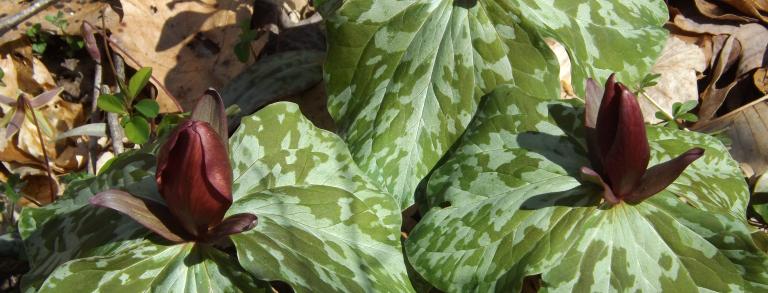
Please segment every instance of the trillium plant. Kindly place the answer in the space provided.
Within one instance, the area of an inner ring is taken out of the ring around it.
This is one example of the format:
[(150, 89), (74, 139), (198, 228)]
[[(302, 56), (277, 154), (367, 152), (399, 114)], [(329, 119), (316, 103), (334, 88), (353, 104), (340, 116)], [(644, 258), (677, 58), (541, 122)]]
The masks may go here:
[(600, 100), (598, 92), (602, 91), (594, 80), (587, 80), (587, 92), (584, 124), (588, 155), (592, 167), (582, 167), (581, 172), (585, 179), (600, 184), (603, 188), (602, 195), (606, 202), (617, 204), (623, 201), (630, 203), (638, 203), (661, 191), (675, 181), (688, 165), (703, 155), (704, 149), (695, 147), (667, 162), (659, 164), (647, 170), (650, 158), (650, 150), (642, 113), (636, 96), (622, 84), (616, 82), (615, 75), (611, 75), (606, 83), (606, 88)]
[[(110, 160), (95, 176), (74, 180), (53, 205), (23, 209), (18, 226), (31, 269), (21, 279), (24, 292), (518, 292), (524, 289), (582, 292), (627, 291), (640, 292), (768, 291), (767, 235), (747, 224), (748, 190), (737, 164), (719, 141), (705, 134), (644, 124), (637, 98), (624, 84), (637, 84), (647, 74), (664, 45), (668, 12), (663, 0), (552, 1), (503, 0), (454, 1), (326, 0), (313, 2), (326, 21), (328, 46), (323, 77), (336, 133), (320, 129), (302, 115), (297, 104), (276, 102), (236, 121), (225, 118), (223, 98), (213, 89), (205, 93), (189, 116), (166, 135)], [(574, 92), (583, 99), (560, 100), (559, 62), (547, 45), (550, 38), (564, 45), (570, 57)], [(256, 99), (254, 92), (240, 89), (224, 92), (226, 102)], [(226, 125), (239, 125), (231, 134)]]

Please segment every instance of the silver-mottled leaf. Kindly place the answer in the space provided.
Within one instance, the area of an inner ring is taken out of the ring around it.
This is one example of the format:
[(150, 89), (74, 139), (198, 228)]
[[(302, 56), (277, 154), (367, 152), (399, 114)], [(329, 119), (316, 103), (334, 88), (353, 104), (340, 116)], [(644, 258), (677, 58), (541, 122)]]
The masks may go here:
[(27, 289), (37, 287), (60, 264), (73, 259), (98, 255), (106, 255), (146, 235), (150, 232), (128, 217), (113, 211), (89, 205), (88, 199), (96, 193), (112, 188), (122, 189), (137, 195), (152, 199), (159, 199), (154, 180), (155, 157), (150, 154), (139, 151), (132, 151), (118, 156), (97, 176), (72, 182), (66, 190), (64, 196), (55, 203), (41, 208), (23, 208), (18, 227), (25, 244), (25, 248), (30, 264), (30, 272), (26, 273), (22, 280), (22, 287)]
[(240, 74), (221, 92), (225, 106), (238, 105), (242, 111), (230, 119), (229, 128), (233, 129), (239, 122), (240, 118), (250, 114), (281, 97), (300, 93), (322, 81), (322, 63), (326, 52), (305, 50), (289, 51), (267, 56), (252, 65), (246, 70)]
[(147, 241), (142, 241), (110, 256), (99, 256), (74, 260), (63, 265), (53, 272), (42, 286), (39, 292), (197, 292), (272, 292), (269, 284), (254, 279), (242, 270), (234, 259), (210, 246), (189, 243), (180, 245), (165, 246)]
[[(602, 80), (611, 72), (619, 72), (619, 77), (630, 84), (642, 78), (661, 50), (667, 33), (662, 27), (667, 18), (666, 5), (660, 0), (561, 1), (549, 0), (448, 0), (432, 1), (420, 0), (398, 1), (347, 0), (327, 18), (329, 50), (325, 68), (329, 98), (329, 111), (336, 121), (356, 161), (375, 182), (397, 197), (403, 209), (411, 205), (415, 188), (462, 133), (474, 114), (481, 97), (502, 84), (513, 84), (536, 96), (558, 97), (558, 61), (545, 42), (545, 38), (554, 38), (565, 46), (573, 60), (572, 73), (576, 92), (583, 95), (584, 81), (588, 75)], [(336, 5), (341, 1), (323, 1), (322, 6)]]
[(241, 126), (230, 141), (234, 179), (234, 202), (227, 215), (245, 212), (256, 214), (260, 222), (253, 230), (231, 236), (238, 252), (238, 257), (243, 267), (261, 280), (283, 280), (299, 292), (368, 292), (372, 291), (403, 292), (412, 291), (401, 250), (399, 229), (401, 224), (399, 207), (392, 197), (375, 187), (354, 163), (343, 141), (334, 134), (317, 128), (300, 113), (297, 105), (290, 103), (276, 103), (242, 120)]
[(519, 292), (525, 276), (541, 274), (543, 289), (580, 292), (627, 291), (669, 292), (712, 291), (762, 291), (768, 282), (768, 258), (755, 246), (744, 214), (749, 194), (736, 164), (717, 140), (706, 135), (651, 127), (647, 128), (652, 157), (651, 166), (665, 161), (695, 146), (706, 149), (704, 156), (695, 162), (668, 188), (636, 206), (624, 203), (614, 206), (601, 204), (601, 187), (578, 180), (580, 166), (589, 166), (583, 134), (583, 106), (576, 102), (549, 101), (533, 97), (518, 89), (510, 87), (499, 89), (481, 104), (478, 114), (450, 157), (429, 179), (426, 201), (428, 211), (406, 241), (406, 250), (415, 269), (440, 289), (451, 292), (488, 291)]

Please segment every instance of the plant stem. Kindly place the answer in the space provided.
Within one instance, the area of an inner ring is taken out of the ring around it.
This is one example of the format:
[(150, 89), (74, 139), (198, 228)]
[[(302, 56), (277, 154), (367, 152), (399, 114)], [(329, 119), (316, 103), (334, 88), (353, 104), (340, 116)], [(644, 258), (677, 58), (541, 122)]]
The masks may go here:
[[(122, 141), (124, 136), (122, 128), (119, 123), (118, 115), (115, 113), (107, 112), (107, 122), (110, 138), (111, 136), (112, 142), (113, 152), (117, 155), (124, 152), (124, 149)], [(102, 93), (109, 94), (109, 89), (106, 85), (102, 85)]]
[[(34, 112), (31, 112), (33, 119), (37, 131), (38, 137), (41, 144), (41, 148), (44, 156), (45, 164), (46, 169), (49, 180), (49, 187), (51, 194), (51, 203), (55, 202), (57, 193), (55, 186), (54, 187), (55, 182), (50, 165), (50, 161), (45, 145), (42, 134), (37, 117)], [(25, 111), (28, 109), (34, 111), (28, 101), (25, 97), (21, 97), (20, 102), (24, 103)]]
[[(96, 63), (95, 68), (93, 91), (91, 110), (91, 123), (95, 123), (98, 122), (100, 113), (97, 106), (98, 98), (100, 94), (100, 87), (102, 80), (102, 66), (100, 63)], [(98, 171), (96, 162), (97, 160), (97, 149), (96, 151), (98, 137), (92, 136), (89, 139), (89, 158), (88, 173), (94, 175)]]
[[(170, 99), (179, 110), (180, 108), (183, 112), (183, 109), (176, 98), (172, 95), (168, 89), (158, 79), (151, 75), (150, 78)], [(125, 51), (119, 44), (108, 38), (107, 39), (110, 46), (113, 50), (118, 51), (126, 57), (132, 62), (136, 64), (137, 66), (142, 67), (141, 63)], [(123, 75), (124, 77), (124, 72)]]
[(639, 93), (648, 101), (660, 112), (664, 115), (667, 120), (672, 122), (676, 124), (684, 130), (688, 131), (688, 128), (685, 127), (680, 123), (671, 115), (664, 110), (654, 99), (649, 96), (648, 96), (646, 92), (641, 90)]
[(3, 35), (9, 31), (15, 28), (21, 23), (32, 16), (45, 9), (49, 6), (57, 2), (53, 0), (37, 0), (28, 7), (16, 14), (0, 19), (0, 35)]

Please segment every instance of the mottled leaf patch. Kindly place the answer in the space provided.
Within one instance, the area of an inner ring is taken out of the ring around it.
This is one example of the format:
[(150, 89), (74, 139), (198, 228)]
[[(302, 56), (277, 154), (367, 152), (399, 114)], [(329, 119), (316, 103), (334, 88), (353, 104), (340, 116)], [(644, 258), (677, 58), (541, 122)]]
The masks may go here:
[[(375, 182), (397, 197), (402, 209), (412, 205), (414, 189), (462, 133), (474, 115), (481, 97), (502, 84), (513, 84), (539, 97), (556, 97), (559, 89), (557, 60), (545, 43), (545, 38), (555, 38), (567, 48), (573, 64), (572, 75), (576, 92), (582, 94), (586, 76), (604, 80), (610, 72), (622, 72), (619, 77), (631, 84), (641, 79), (661, 50), (667, 33), (662, 27), (668, 17), (664, 1), (628, 0), (593, 1), (489, 0), (390, 1), (348, 0), (332, 13), (326, 8), (329, 46), (325, 69), (329, 99), (329, 111), (336, 121), (356, 161)], [(321, 7), (338, 6), (339, 1), (325, 1)]]
[(269, 284), (254, 279), (240, 268), (236, 261), (218, 250), (209, 246), (190, 243), (170, 246), (156, 244), (149, 241), (143, 241), (109, 256), (101, 256), (79, 259), (66, 263), (53, 272), (42, 286), (39, 292), (190, 292), (272, 292)]
[(589, 166), (583, 132), (583, 108), (579, 102), (549, 101), (534, 97), (516, 87), (503, 87), (491, 94), (481, 105), (478, 114), (444, 165), (438, 168), (428, 182), (425, 215), (406, 241), (406, 250), (415, 269), (438, 288), (450, 292), (477, 291), (518, 292), (526, 276), (541, 274), (543, 289), (581, 292), (612, 291), (683, 292), (709, 290), (716, 291), (761, 291), (768, 282), (768, 260), (752, 240), (744, 213), (749, 195), (735, 163), (717, 140), (703, 134), (674, 131), (652, 127), (647, 128), (653, 165), (663, 162), (695, 146), (705, 148), (705, 155), (693, 164), (667, 189), (636, 206), (625, 203), (613, 206), (601, 202), (601, 187), (581, 181), (578, 171), (581, 166)]
[(300, 113), (297, 105), (290, 103), (275, 103), (242, 120), (241, 126), (230, 140), (230, 145), (234, 178), (234, 202), (227, 215), (248, 212), (258, 216), (259, 222), (253, 230), (232, 236), (241, 266), (261, 280), (282, 280), (299, 292), (412, 292), (401, 251), (399, 230), (401, 223), (399, 206), (391, 196), (375, 187), (355, 164), (343, 141), (334, 134), (317, 128)]
[(101, 191), (116, 187), (149, 198), (159, 198), (154, 181), (155, 156), (144, 152), (134, 151), (119, 156), (110, 164), (104, 168), (98, 176), (72, 182), (65, 192), (65, 195), (53, 204), (40, 208), (24, 208), (19, 223), (19, 229), (25, 244), (25, 248), (30, 264), (30, 271), (23, 276), (22, 283), (24, 288), (37, 287), (57, 266), (72, 259), (100, 255), (106, 255), (147, 235), (150, 232), (131, 219), (111, 211), (88, 205), (88, 198)]

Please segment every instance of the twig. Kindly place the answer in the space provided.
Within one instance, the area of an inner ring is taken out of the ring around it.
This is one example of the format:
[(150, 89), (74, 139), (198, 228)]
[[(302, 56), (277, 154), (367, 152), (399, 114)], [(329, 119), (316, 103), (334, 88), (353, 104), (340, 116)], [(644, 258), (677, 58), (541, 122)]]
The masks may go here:
[[(109, 134), (112, 140), (112, 145), (115, 155), (117, 155), (124, 152), (124, 149), (122, 141), (124, 136), (122, 127), (120, 125), (117, 113), (111, 113), (107, 112), (107, 123), (109, 131)], [(108, 94), (109, 90), (108, 86), (102, 84), (102, 93)]]
[(37, 200), (25, 194), (22, 194), (23, 197), (34, 204), (39, 207), (41, 207), (44, 205), (41, 203)]
[(45, 145), (42, 134), (37, 117), (35, 114), (33, 109), (26, 98), (22, 97), (20, 101), (25, 104), (24, 107), (29, 110), (32, 111), (31, 115), (33, 119), (41, 145), (41, 148), (44, 156), (46, 169), (49, 180), (49, 187), (51, 194), (51, 203), (55, 202), (57, 194), (55, 186), (54, 187), (55, 182), (50, 165), (50, 161)]
[[(91, 110), (91, 123), (95, 123), (98, 122), (100, 113), (97, 106), (98, 98), (100, 95), (100, 86), (102, 82), (102, 66), (100, 63), (96, 63), (95, 68), (95, 72), (93, 88), (93, 92)], [(89, 174), (96, 174), (97, 170), (97, 163), (96, 165), (97, 158), (96, 154), (97, 150), (96, 149), (98, 137), (91, 136), (89, 139), (89, 163), (88, 170)]]
[(37, 0), (28, 7), (16, 14), (0, 19), (0, 37), (27, 19), (41, 11), (45, 9), (49, 6), (57, 2), (53, 0)]

